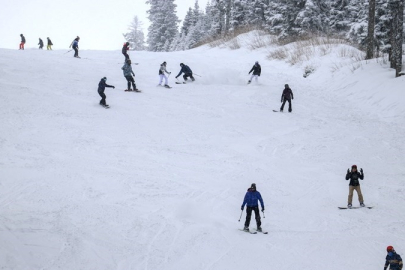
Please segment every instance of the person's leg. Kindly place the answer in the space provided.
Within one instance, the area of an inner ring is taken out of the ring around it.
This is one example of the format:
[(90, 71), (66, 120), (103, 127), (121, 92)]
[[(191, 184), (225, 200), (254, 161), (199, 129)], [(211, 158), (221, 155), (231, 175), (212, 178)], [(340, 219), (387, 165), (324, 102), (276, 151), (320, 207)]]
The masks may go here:
[(255, 75), (255, 80), (257, 84), (258, 81), (258, 75)]
[(186, 74), (185, 75), (184, 73), (183, 77), (186, 82), (188, 77)]
[(292, 110), (292, 104), (291, 99), (288, 99), (289, 107), (289, 112), (293, 111)]
[(163, 77), (165, 81), (165, 85), (168, 85), (168, 78), (164, 73)]
[(360, 186), (356, 186), (355, 189), (358, 195), (359, 202), (362, 204), (363, 202), (364, 204), (364, 201)]
[(348, 201), (348, 205), (351, 205), (352, 204), (352, 200), (353, 196), (354, 186), (349, 186), (349, 190)]
[(163, 81), (164, 76), (165, 75), (161, 74), (159, 76), (160, 80), (159, 78), (159, 85), (161, 85)]
[(24, 43), (23, 41), (22, 46), (22, 50), (24, 50), (25, 41)]
[(131, 81), (130, 76), (125, 76), (125, 77), (127, 81), (127, 90), (130, 91), (131, 89)]
[(133, 88), (133, 90), (137, 90), (136, 85), (134, 79), (135, 78), (131, 76), (131, 81)]
[(190, 77), (192, 81), (195, 81), (195, 79), (191, 73)]
[(254, 207), (255, 216), (257, 227), (258, 228), (262, 227), (261, 226), (261, 219), (260, 214), (259, 207)]
[(78, 49), (76, 48), (74, 48), (75, 52), (74, 57), (78, 57)]
[(280, 109), (280, 111), (283, 111), (285, 104), (287, 100), (285, 99), (284, 98), (282, 105)]
[(254, 209), (251, 207), (247, 207), (246, 212), (246, 220), (244, 225), (248, 228), (250, 223), (252, 211)]
[(100, 101), (101, 106), (102, 105), (106, 105), (106, 96), (103, 91), (100, 91), (98, 92), (99, 94), (102, 98)]

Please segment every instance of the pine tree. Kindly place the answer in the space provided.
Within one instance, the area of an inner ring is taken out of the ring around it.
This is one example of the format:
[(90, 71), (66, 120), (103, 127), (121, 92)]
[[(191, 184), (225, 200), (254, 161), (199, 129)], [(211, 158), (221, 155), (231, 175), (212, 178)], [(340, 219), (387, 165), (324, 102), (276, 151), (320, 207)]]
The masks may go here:
[(147, 11), (149, 15), (148, 17), (151, 23), (148, 29), (148, 43), (150, 51), (168, 51), (173, 40), (174, 40), (178, 33), (177, 25), (179, 22), (178, 18), (176, 14), (176, 4), (174, 4), (174, 0), (148, 0), (146, 3), (150, 4), (150, 9)]
[(375, 10), (376, 4), (375, 0), (369, 0), (369, 6), (368, 23), (368, 27), (367, 46), (367, 50), (366, 59), (372, 59), (374, 56), (374, 41), (375, 21)]
[(144, 50), (145, 48), (144, 34), (142, 28), (143, 23), (139, 20), (137, 16), (135, 16), (128, 29), (129, 31), (123, 35), (126, 41), (130, 43), (130, 48), (137, 51)]

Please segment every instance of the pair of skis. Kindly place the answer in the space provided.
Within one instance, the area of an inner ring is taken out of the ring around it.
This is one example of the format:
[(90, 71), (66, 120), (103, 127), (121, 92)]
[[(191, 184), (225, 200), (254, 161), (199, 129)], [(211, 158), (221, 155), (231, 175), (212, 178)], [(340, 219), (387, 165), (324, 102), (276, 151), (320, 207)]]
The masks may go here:
[(131, 90), (126, 89), (123, 91), (128, 92), (142, 92), (142, 91), (138, 89), (133, 90), (129, 89)]
[[(238, 229), (241, 231), (252, 234), (256, 234), (260, 231), (254, 230), (256, 231), (252, 231), (248, 230), (249, 231), (242, 229)], [(268, 232), (266, 231), (261, 231), (260, 233), (264, 234), (268, 234)]]

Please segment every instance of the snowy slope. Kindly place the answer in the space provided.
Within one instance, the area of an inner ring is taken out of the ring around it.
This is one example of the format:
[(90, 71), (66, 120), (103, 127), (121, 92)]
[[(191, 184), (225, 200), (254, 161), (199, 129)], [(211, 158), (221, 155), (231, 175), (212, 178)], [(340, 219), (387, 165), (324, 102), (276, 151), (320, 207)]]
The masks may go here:
[[(143, 93), (125, 93), (126, 82), (121, 71), (123, 57), (119, 51), (81, 51), (82, 59), (75, 59), (64, 51), (0, 50), (0, 116), (0, 269), (222, 269), (247, 269), (370, 270), (383, 268), (386, 245), (393, 245), (400, 254), (405, 254), (404, 185), (404, 78), (393, 79), (394, 72), (378, 63), (364, 63), (355, 72), (333, 53), (310, 60), (318, 69), (305, 80), (302, 75), (305, 64), (293, 66), (281, 61), (266, 60), (267, 50), (232, 50), (203, 48), (172, 53), (132, 52), (137, 83)], [(243, 225), (238, 220), (244, 193), (253, 181), (265, 200), (266, 210), (262, 227), (270, 234), (251, 235), (238, 231)], [(366, 205), (376, 206), (373, 210), (336, 210), (347, 203), (348, 183), (344, 179), (346, 169), (354, 163), (366, 171), (362, 187)], [(274, 113), (271, 109), (279, 109), (281, 92), (285, 83), (289, 83), (294, 92), (293, 113)], [(180, 62), (188, 64), (199, 76), (194, 84), (174, 85)], [(97, 83), (104, 75), (116, 89), (106, 88), (108, 111), (98, 105)], [(172, 89), (157, 87), (159, 63), (167, 60)], [(246, 85), (248, 71), (256, 60), (261, 61), (263, 73), (258, 84)], [(331, 65), (337, 62), (343, 65), (338, 71), (332, 72)]]

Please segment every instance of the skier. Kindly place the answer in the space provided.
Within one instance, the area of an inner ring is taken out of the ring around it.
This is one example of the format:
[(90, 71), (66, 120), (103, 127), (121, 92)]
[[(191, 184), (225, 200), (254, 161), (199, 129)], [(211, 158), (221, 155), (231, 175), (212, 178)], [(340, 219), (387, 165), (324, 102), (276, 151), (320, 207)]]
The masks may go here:
[(387, 253), (386, 260), (384, 268), (384, 270), (387, 270), (389, 264), (390, 268), (388, 269), (393, 270), (401, 270), (403, 266), (403, 264), (401, 256), (398, 254), (396, 252), (392, 246), (388, 246), (387, 249)]
[(75, 50), (75, 52), (74, 57), (79, 58), (81, 58), (78, 55), (78, 49), (79, 51), (78, 43), (80, 39), (80, 38), (78, 35), (72, 42), (70, 46), (71, 47)]
[(106, 95), (104, 94), (105, 88), (106, 87), (112, 88), (115, 89), (115, 87), (107, 84), (106, 82), (107, 78), (105, 77), (103, 77), (100, 81), (98, 87), (98, 91), (99, 95), (103, 98), (100, 101), (100, 105), (104, 106), (105, 107), (109, 107), (108, 103), (107, 105), (106, 102)]
[(43, 49), (44, 43), (43, 45), (43, 41), (40, 37), (39, 39), (39, 44), (38, 42), (39, 48), (39, 49)]
[(193, 77), (193, 73), (191, 69), (186, 65), (182, 63), (180, 64), (181, 68), (181, 69), (179, 73), (176, 77), (176, 79), (183, 73), (184, 73), (183, 77), (185, 81), (187, 81), (189, 76), (193, 82), (194, 80), (195, 82), (195, 78)]
[(126, 62), (129, 58), (130, 60), (129, 56), (127, 52), (129, 50), (129, 46), (130, 44), (131, 43), (128, 42), (124, 43), (122, 50), (122, 54), (124, 55), (125, 59)]
[(50, 38), (48, 36), (47, 39), (47, 50), (52, 50), (52, 46), (53, 44)]
[(257, 84), (258, 80), (258, 76), (259, 78), (261, 74), (261, 67), (258, 61), (256, 61), (254, 65), (251, 70), (250, 70), (248, 74), (252, 73), (253, 70), (253, 73), (249, 81), (248, 82), (249, 85), (254, 77)]
[(288, 84), (285, 84), (285, 89), (284, 89), (281, 97), (281, 101), (282, 105), (280, 109), (280, 112), (283, 112), (284, 106), (287, 101), (288, 101), (289, 105), (289, 107), (288, 111), (291, 112), (292, 112), (292, 108), (291, 99), (294, 99), (292, 90), (290, 88)]
[[(136, 87), (136, 85), (134, 79), (135, 73), (133, 72), (130, 59), (128, 59), (122, 68), (125, 79), (126, 77), (127, 83), (127, 89), (124, 91), (133, 91), (140, 92)], [(132, 83), (133, 90), (131, 90), (131, 85)]]
[(257, 231), (261, 232), (262, 230), (261, 226), (261, 222), (259, 210), (258, 201), (260, 201), (262, 212), (265, 210), (263, 200), (260, 193), (256, 189), (256, 184), (252, 183), (251, 187), (248, 189), (243, 202), (241, 209), (243, 212), (245, 204), (247, 205), (247, 213), (246, 220), (244, 226), (244, 231), (249, 231), (249, 226), (251, 218), (252, 211), (256, 212), (255, 213), (255, 217), (257, 225)]
[(21, 40), (21, 44), (20, 42), (19, 48), (20, 50), (24, 50), (24, 46), (26, 42), (26, 40), (23, 34), (20, 34)]
[(352, 205), (353, 191), (356, 190), (360, 204), (361, 207), (365, 207), (362, 193), (360, 187), (359, 179), (363, 180), (364, 178), (363, 170), (361, 167), (360, 172), (360, 174), (357, 170), (357, 165), (352, 165), (352, 170), (348, 169), (347, 172), (346, 176), (346, 180), (350, 179), (349, 186), (348, 204), (348, 208), (352, 208)]
[(163, 62), (160, 67), (159, 72), (160, 79), (158, 87), (159, 85), (160, 87), (163, 81), (164, 78), (165, 82), (165, 85), (163, 85), (167, 88), (171, 88), (170, 87), (168, 84), (168, 78), (165, 74), (165, 73), (170, 75), (171, 73), (166, 70), (166, 67), (167, 63), (165, 62)]

